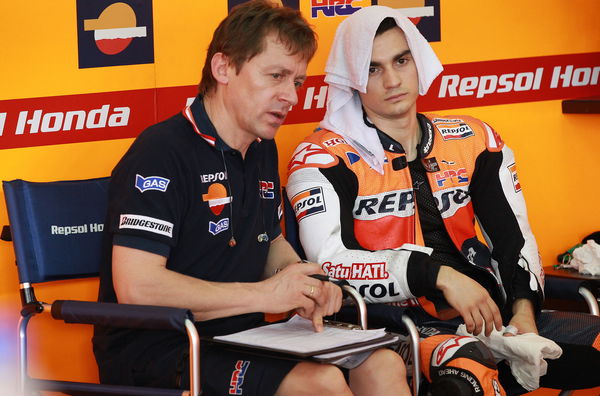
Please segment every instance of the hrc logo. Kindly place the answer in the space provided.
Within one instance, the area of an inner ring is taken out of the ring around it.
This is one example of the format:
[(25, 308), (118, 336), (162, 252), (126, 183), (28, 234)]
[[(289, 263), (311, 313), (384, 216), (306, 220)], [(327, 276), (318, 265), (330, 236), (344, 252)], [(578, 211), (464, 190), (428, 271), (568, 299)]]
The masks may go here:
[(311, 18), (317, 18), (319, 12), (322, 12), (324, 16), (329, 17), (338, 16), (336, 15), (344, 16), (348, 16), (361, 9), (361, 7), (353, 7), (351, 3), (355, 0), (311, 0)]
[(430, 42), (441, 41), (440, 28), (440, 0), (333, 0), (311, 0), (311, 18), (327, 17), (348, 16), (361, 9), (373, 5), (378, 5), (398, 9), (416, 25), (423, 36)]
[(326, 210), (323, 194), (321, 187), (317, 187), (311, 189), (305, 190), (292, 197), (291, 204), (296, 215), (297, 221), (299, 221), (306, 217), (319, 213), (325, 212)]
[(452, 180), (456, 179), (457, 184), (468, 183), (469, 179), (467, 175), (467, 172), (465, 168), (462, 168), (457, 171), (451, 169), (435, 174), (436, 182), (439, 187), (443, 187), (448, 179)]
[(275, 195), (273, 189), (274, 191), (274, 183), (271, 181), (264, 181), (260, 180), (259, 183), (260, 194), (261, 198), (266, 199), (274, 199)]
[(243, 385), (245, 374), (251, 362), (249, 361), (238, 360), (235, 365), (235, 369), (232, 374), (230, 382), (229, 395), (242, 395), (243, 391), (241, 387)]
[(167, 190), (168, 185), (171, 181), (169, 179), (158, 176), (150, 176), (145, 178), (137, 173), (136, 175), (135, 187), (142, 193), (147, 190), (155, 190), (163, 192)]

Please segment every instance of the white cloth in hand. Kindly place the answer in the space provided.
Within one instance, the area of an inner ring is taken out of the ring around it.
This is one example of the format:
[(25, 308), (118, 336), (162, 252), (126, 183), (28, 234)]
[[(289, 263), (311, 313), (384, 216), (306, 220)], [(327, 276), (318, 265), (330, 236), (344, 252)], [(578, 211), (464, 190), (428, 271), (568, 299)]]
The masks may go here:
[(562, 349), (553, 341), (533, 333), (527, 333), (514, 336), (503, 336), (504, 331), (493, 330), (489, 337), (485, 336), (483, 331), (478, 335), (474, 335), (468, 332), (465, 325), (461, 324), (457, 331), (457, 335), (468, 335), (476, 337), (484, 343), (491, 351), (496, 361), (507, 360), (513, 375), (519, 384), (529, 391), (539, 388), (539, 378), (547, 373), (547, 362), (543, 359), (558, 359), (562, 354)]

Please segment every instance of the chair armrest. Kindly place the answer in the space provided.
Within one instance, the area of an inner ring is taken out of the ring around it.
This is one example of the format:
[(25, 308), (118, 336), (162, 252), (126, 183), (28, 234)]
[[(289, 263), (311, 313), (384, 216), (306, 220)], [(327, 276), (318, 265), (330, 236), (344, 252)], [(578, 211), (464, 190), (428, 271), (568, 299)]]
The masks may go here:
[(51, 314), (53, 318), (69, 323), (91, 324), (112, 327), (156, 329), (162, 330), (171, 329), (186, 333), (185, 319), (193, 320), (193, 316), (190, 310), (181, 308), (141, 305), (64, 300), (56, 300), (51, 307)]

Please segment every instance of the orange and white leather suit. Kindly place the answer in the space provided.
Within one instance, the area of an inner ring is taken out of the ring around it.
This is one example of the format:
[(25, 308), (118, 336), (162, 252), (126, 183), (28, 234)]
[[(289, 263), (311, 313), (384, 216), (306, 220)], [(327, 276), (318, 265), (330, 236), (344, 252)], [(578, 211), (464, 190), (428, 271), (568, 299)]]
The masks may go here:
[[(408, 306), (419, 304), (430, 314), (443, 319), (449, 307), (442, 297), (433, 294), (439, 264), (429, 258), (430, 249), (424, 247), (413, 185), (404, 152), (384, 146), (386, 158), (382, 174), (369, 167), (354, 148), (339, 134), (322, 129), (307, 137), (296, 149), (290, 161), (287, 192), (299, 224), (300, 238), (308, 259), (320, 263), (329, 276), (346, 280), (359, 291), (369, 303), (392, 303)], [(499, 307), (508, 310), (516, 298), (528, 296), (539, 309), (543, 296), (543, 273), (535, 240), (529, 225), (522, 191), (517, 177), (513, 153), (490, 126), (472, 117), (426, 115), (418, 114), (422, 135), (418, 154), (426, 171), (428, 181), (444, 225), (452, 242), (468, 263), (478, 268), (479, 279), (483, 279)], [(478, 240), (475, 223), (479, 223), (486, 244)], [(514, 282), (517, 277), (526, 281)]]

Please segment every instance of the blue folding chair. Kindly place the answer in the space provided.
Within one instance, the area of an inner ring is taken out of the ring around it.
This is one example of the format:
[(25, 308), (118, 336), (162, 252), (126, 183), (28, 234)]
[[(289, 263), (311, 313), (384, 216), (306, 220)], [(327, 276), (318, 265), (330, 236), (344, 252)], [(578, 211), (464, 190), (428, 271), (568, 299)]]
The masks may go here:
[[(38, 300), (35, 295), (33, 285), (37, 283), (97, 276), (103, 253), (104, 224), (106, 215), (109, 178), (36, 183), (22, 180), (4, 181), (3, 185), (10, 223), (10, 238), (8, 232), (3, 232), (3, 239), (9, 239), (13, 241), (18, 269), (22, 307), (19, 325), (19, 395), (28, 395), (36, 391), (48, 391), (61, 392), (73, 395), (131, 395), (160, 396), (188, 394), (194, 396), (200, 395), (199, 367), (199, 338), (190, 310), (176, 308), (66, 300), (58, 300), (48, 304)], [(187, 334), (190, 345), (190, 393), (182, 390), (86, 383), (33, 378), (29, 376), (27, 357), (27, 326), (31, 318), (38, 314), (49, 314), (55, 319), (70, 323), (76, 323), (133, 328), (156, 329), (171, 329)]]

